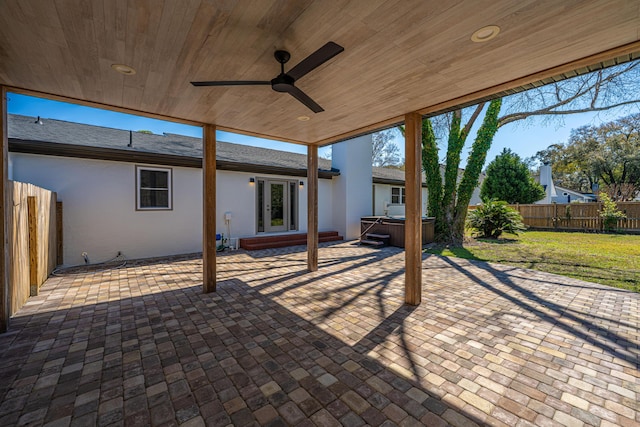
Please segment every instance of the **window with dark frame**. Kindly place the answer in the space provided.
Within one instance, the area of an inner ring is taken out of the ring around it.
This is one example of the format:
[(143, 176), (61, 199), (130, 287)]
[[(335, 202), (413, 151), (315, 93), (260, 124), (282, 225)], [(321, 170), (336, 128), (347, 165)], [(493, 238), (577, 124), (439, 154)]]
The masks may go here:
[(260, 232), (264, 232), (264, 180), (259, 179), (257, 189), (257, 220), (258, 224), (257, 231)]
[(169, 168), (163, 168), (136, 166), (137, 200), (136, 210), (172, 210), (172, 170)]
[(391, 203), (394, 204), (405, 204), (405, 188), (403, 187), (392, 187), (391, 190)]
[(297, 230), (297, 209), (298, 203), (297, 199), (298, 189), (297, 190), (298, 182), (289, 181), (289, 189), (290, 193), (289, 196), (289, 207), (290, 211), (289, 218), (289, 230)]

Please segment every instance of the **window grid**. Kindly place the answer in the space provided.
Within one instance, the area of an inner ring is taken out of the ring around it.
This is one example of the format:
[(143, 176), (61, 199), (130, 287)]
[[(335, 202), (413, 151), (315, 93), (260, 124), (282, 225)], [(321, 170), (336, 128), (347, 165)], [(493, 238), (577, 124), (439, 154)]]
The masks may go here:
[(394, 204), (405, 204), (405, 188), (403, 187), (392, 187), (391, 190), (391, 203)]
[(169, 168), (160, 168), (136, 166), (136, 210), (172, 210), (172, 170)]

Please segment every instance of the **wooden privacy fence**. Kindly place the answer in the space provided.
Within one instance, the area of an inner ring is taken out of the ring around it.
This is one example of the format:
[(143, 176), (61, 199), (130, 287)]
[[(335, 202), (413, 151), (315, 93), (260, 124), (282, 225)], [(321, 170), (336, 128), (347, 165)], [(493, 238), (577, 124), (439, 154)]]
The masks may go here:
[[(594, 232), (603, 230), (603, 220), (599, 214), (602, 209), (602, 203), (572, 203), (568, 204), (543, 204), (509, 205), (520, 212), (524, 222), (530, 229), (568, 231), (583, 231)], [(640, 233), (640, 202), (621, 202), (617, 204), (618, 209), (626, 214), (627, 218), (618, 220), (616, 228), (620, 230), (632, 233)]]
[(58, 235), (61, 231), (61, 204), (57, 202), (56, 193), (36, 186), (32, 184), (10, 181), (8, 187), (8, 205), (13, 209), (8, 209), (9, 239), (9, 311), (11, 316), (26, 302), (28, 297), (37, 295), (40, 287), (54, 269), (61, 261), (58, 256), (61, 252), (58, 248)]

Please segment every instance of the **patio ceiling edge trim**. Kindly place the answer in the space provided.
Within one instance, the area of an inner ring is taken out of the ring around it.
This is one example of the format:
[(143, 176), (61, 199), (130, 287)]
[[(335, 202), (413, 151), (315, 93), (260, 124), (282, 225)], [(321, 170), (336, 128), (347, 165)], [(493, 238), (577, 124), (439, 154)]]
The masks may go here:
[(279, 137), (272, 135), (249, 131), (218, 125), (217, 126), (217, 130), (219, 130), (248, 136), (266, 139), (273, 140), (273, 141), (289, 143), (307, 146), (310, 145), (316, 145), (316, 143), (311, 142), (307, 142)]
[[(205, 124), (214, 124), (212, 123), (205, 123), (192, 120), (175, 117), (123, 107), (91, 101), (60, 95), (23, 88), (11, 86), (5, 86), (8, 92), (31, 96), (63, 102), (71, 103), (84, 106), (140, 116), (199, 127), (204, 127)], [(223, 131), (282, 142), (292, 143), (302, 145), (315, 145), (315, 143), (286, 139), (276, 136), (248, 131), (222, 126), (216, 125), (216, 129)]]
[[(583, 73), (576, 73), (576, 75), (619, 64), (618, 62), (610, 64), (604, 63), (626, 55), (633, 56), (629, 60), (638, 58), (640, 50), (640, 39), (636, 41), (554, 67), (534, 73), (503, 83), (496, 85), (459, 97), (417, 110), (422, 116), (433, 116), (444, 113), (456, 108), (464, 107), (522, 91), (534, 86), (538, 83), (543, 84), (550, 83), (545, 80), (559, 81), (573, 76), (563, 76), (563, 74), (573, 72), (580, 69), (585, 69)], [(317, 145), (324, 146), (340, 142), (370, 133), (387, 129), (402, 124), (404, 120), (404, 114), (393, 118), (369, 125), (338, 135), (318, 141)], [(597, 64), (601, 65), (591, 69), (590, 68)]]
[(91, 101), (79, 99), (62, 95), (59, 95), (17, 87), (9, 86), (4, 86), (8, 92), (58, 101), (89, 107), (112, 111), (121, 113), (141, 116), (154, 119), (172, 122), (199, 127), (203, 127), (206, 123), (174, 117), (123, 107)]
[[(416, 110), (420, 114), (424, 116), (433, 116), (457, 108), (466, 106), (523, 90), (525, 86), (537, 83), (579, 69), (592, 66), (625, 55), (630, 55), (640, 52), (640, 39), (636, 41), (554, 67), (544, 70), (446, 101)], [(204, 127), (205, 123), (138, 110), (64, 96), (17, 87), (4, 85), (8, 92), (38, 97), (130, 114), (200, 127)], [(308, 142), (284, 139), (276, 136), (216, 125), (217, 129), (234, 133), (303, 145), (315, 145), (319, 147), (329, 145), (381, 130), (388, 129), (404, 122), (404, 112), (403, 114), (344, 133), (315, 142)]]

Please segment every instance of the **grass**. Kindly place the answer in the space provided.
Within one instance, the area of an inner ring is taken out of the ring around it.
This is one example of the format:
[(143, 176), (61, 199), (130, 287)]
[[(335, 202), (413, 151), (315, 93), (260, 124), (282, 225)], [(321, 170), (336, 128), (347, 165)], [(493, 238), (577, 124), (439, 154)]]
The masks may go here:
[(471, 239), (461, 248), (432, 247), (425, 251), (429, 253), (475, 260), (487, 261), (548, 272), (634, 291), (640, 293), (640, 236), (634, 235), (577, 233), (527, 231), (519, 236), (509, 235), (498, 240), (484, 239)]

